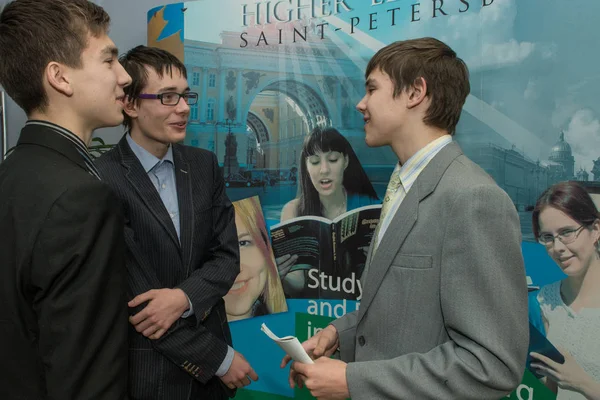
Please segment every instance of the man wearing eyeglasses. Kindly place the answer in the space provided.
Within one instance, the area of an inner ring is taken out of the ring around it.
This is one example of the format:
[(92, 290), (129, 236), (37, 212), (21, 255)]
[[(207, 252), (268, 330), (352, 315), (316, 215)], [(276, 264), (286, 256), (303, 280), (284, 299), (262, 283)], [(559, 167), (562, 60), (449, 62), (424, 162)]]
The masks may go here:
[(214, 154), (208, 151), (179, 144), (184, 139), (191, 105), (198, 101), (198, 94), (190, 91), (185, 65), (172, 54), (156, 48), (138, 46), (119, 59), (132, 78), (124, 108), (124, 125), (128, 130), (116, 147), (98, 159), (97, 166), (104, 181), (114, 188), (124, 207), (129, 291), (130, 323), (129, 348), (130, 378), (129, 393), (132, 399), (159, 400), (223, 399), (235, 395), (235, 390), (257, 379), (256, 373), (240, 353), (234, 351), (222, 297), (228, 292), (239, 272), (239, 254), (233, 208), (224, 191), (224, 181)]

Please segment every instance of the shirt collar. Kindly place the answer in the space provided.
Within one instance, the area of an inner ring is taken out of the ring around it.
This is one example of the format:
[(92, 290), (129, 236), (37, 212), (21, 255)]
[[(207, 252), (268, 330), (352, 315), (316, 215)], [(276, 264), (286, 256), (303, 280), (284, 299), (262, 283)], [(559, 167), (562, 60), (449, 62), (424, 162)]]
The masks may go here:
[(173, 155), (172, 146), (170, 145), (167, 152), (162, 160), (152, 154), (145, 149), (134, 141), (128, 131), (126, 135), (126, 139), (130, 147), (140, 162), (146, 172), (147, 173), (151, 171), (156, 165), (162, 161), (168, 161), (172, 164), (174, 164), (173, 159)]
[(452, 142), (452, 137), (453, 136), (446, 134), (429, 143), (424, 147), (419, 150), (404, 163), (403, 165), (397, 164), (394, 172), (399, 171), (401, 181), (404, 188), (407, 192), (410, 188), (420, 173), (428, 164), (431, 160), (443, 147)]
[(50, 129), (73, 144), (80, 155), (82, 156), (85, 166), (89, 173), (98, 179), (101, 179), (97, 169), (90, 154), (87, 146), (82, 139), (71, 131), (63, 127), (48, 121), (40, 120), (28, 120), (24, 126), (38, 126)]
[(73, 143), (80, 152), (89, 153), (87, 146), (81, 138), (69, 130), (58, 125), (48, 121), (38, 120), (28, 120), (24, 126), (36, 125), (45, 127), (53, 130)]

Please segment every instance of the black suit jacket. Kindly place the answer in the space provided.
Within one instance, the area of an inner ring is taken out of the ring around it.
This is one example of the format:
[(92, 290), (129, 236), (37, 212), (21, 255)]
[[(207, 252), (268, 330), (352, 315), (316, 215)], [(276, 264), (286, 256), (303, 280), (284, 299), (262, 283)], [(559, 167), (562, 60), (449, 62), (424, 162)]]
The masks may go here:
[(99, 399), (112, 400), (125, 398), (127, 390), (127, 332), (126, 281), (122, 225), (123, 218), (118, 201), (107, 186), (88, 173), (82, 157), (71, 142), (51, 129), (29, 124), (22, 131), (17, 147), (0, 166), (0, 400), (68, 400)]
[[(234, 393), (228, 390), (214, 374), (224, 360), (231, 337), (222, 298), (229, 290), (239, 272), (239, 251), (233, 207), (225, 193), (223, 179), (215, 155), (209, 151), (176, 144), (172, 146), (180, 217), (180, 240), (159, 194), (124, 136), (116, 147), (99, 158), (96, 163), (102, 177), (113, 189), (123, 204), (126, 222), (125, 233), (127, 252), (127, 266), (130, 298), (152, 289), (181, 287), (193, 305), (194, 315), (188, 318), (180, 318), (160, 340), (149, 340), (130, 326), (130, 392), (132, 398), (138, 400), (222, 399)], [(132, 315), (141, 310), (143, 305), (131, 311)]]

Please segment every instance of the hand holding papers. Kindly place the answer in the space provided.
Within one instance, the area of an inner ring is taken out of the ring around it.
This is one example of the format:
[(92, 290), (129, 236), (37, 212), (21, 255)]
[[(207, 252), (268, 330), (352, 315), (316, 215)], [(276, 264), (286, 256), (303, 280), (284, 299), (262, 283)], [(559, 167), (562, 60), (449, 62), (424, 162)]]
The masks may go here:
[(261, 326), (261, 330), (270, 338), (274, 341), (295, 361), (306, 364), (313, 364), (314, 362), (306, 352), (296, 337), (292, 336), (287, 336), (280, 338), (277, 336), (263, 323)]

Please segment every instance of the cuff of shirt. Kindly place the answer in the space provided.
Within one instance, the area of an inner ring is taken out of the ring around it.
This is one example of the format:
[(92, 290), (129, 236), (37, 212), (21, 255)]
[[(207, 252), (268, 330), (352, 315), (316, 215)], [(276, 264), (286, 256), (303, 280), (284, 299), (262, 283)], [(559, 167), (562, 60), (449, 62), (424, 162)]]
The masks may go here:
[(219, 368), (215, 373), (216, 377), (221, 377), (225, 375), (228, 371), (232, 363), (234, 356), (234, 351), (232, 347), (228, 345), (228, 350), (226, 355), (220, 367)]
[(188, 296), (184, 293), (185, 294), (189, 304), (189, 309), (184, 312), (181, 316), (181, 318), (187, 318), (193, 315), (194, 315), (193, 306)]

